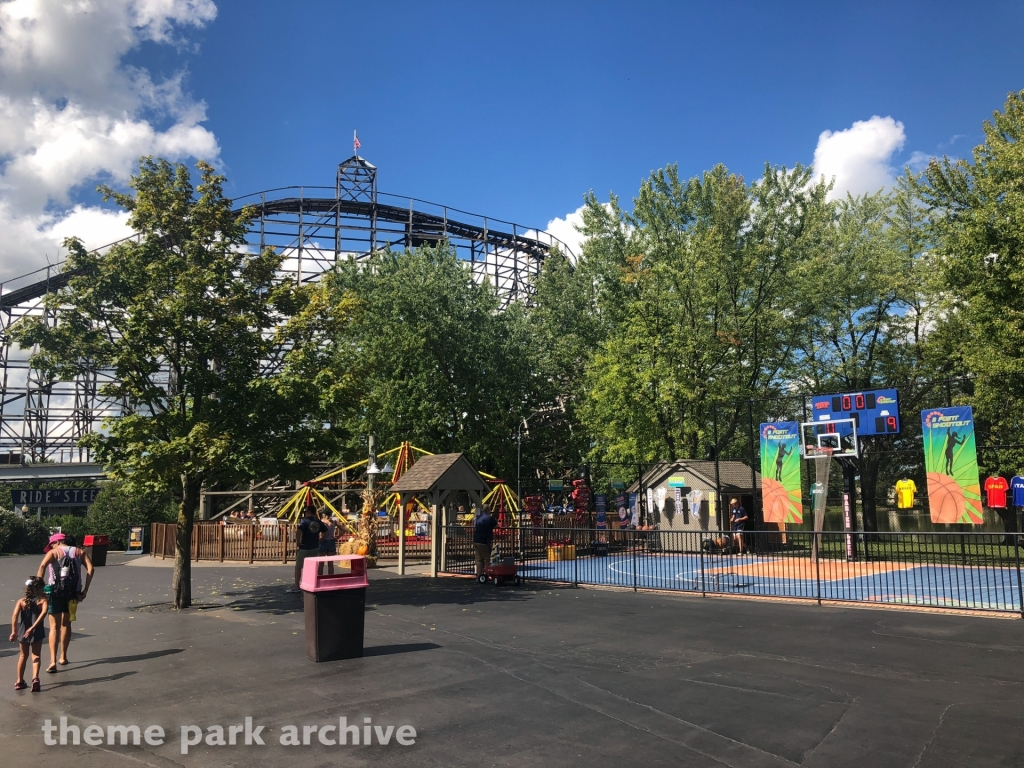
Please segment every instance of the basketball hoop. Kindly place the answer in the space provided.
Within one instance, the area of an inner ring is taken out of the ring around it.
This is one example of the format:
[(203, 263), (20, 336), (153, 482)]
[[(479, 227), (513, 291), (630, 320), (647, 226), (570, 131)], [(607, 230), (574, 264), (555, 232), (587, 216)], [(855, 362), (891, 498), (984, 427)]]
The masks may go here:
[(859, 454), (859, 446), (857, 425), (855, 419), (834, 419), (827, 421), (806, 422), (801, 424), (801, 450), (804, 458), (809, 459), (824, 455), (839, 459), (848, 458), (857, 458)]
[(814, 460), (815, 480), (811, 488), (812, 504), (814, 519), (814, 532), (811, 556), (812, 562), (817, 562), (819, 544), (823, 527), (828, 491), (830, 471), (834, 450), (829, 446), (814, 446), (815, 451), (806, 453), (808, 459)]

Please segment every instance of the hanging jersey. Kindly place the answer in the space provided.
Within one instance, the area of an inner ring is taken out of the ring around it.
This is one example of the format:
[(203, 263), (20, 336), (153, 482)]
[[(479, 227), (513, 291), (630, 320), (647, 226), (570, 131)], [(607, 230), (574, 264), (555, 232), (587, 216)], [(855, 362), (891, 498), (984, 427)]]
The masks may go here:
[(1024, 507), (1024, 477), (1018, 476), (1014, 476), (1009, 484), (1012, 491), (1013, 506)]
[(987, 494), (987, 505), (991, 508), (1006, 508), (1007, 504), (1007, 491), (1010, 486), (1006, 479), (1002, 477), (994, 476), (989, 478), (985, 481), (984, 488)]
[(895, 486), (897, 503), (897, 508), (902, 509), (911, 509), (914, 505), (914, 498), (917, 490), (916, 485), (912, 479), (904, 479), (897, 482)]

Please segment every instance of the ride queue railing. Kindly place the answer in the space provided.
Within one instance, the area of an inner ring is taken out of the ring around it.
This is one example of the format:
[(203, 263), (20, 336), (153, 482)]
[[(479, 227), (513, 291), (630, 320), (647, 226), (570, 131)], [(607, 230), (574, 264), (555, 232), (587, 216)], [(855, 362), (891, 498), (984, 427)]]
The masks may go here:
[[(798, 599), (826, 603), (845, 602), (1018, 613), (1024, 619), (1024, 597), (1019, 549), (1024, 540), (1016, 534), (962, 532), (894, 533), (778, 531), (745, 531), (742, 553), (734, 537), (722, 531), (673, 531), (603, 530), (571, 528), (496, 529), (493, 550), (495, 558), (513, 557), (524, 580), (615, 587)], [(453, 525), (446, 527), (440, 559), (441, 571), (454, 574), (472, 574), (476, 570), (471, 527)]]

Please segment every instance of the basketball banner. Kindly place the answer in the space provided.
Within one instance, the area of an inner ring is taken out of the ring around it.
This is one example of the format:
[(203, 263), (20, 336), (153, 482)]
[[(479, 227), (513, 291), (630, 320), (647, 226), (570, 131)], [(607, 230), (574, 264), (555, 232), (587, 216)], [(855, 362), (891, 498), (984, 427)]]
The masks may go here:
[(931, 520), (935, 523), (949, 524), (958, 523), (979, 524), (983, 522), (981, 493), (972, 407), (960, 407), (925, 409), (921, 412), (927, 486)]
[(803, 522), (803, 515), (800, 455), (801, 426), (796, 422), (761, 423), (760, 432), (760, 442), (763, 518), (765, 523), (790, 523), (799, 524)]

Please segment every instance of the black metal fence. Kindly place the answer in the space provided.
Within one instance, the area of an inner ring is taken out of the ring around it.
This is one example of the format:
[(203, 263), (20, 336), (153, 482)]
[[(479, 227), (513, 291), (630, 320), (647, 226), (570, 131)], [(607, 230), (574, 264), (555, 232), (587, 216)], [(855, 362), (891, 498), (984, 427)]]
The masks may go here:
[[(1019, 613), (1024, 619), (1024, 601), (1019, 546), (1024, 540), (1002, 534), (968, 532), (942, 533), (746, 532), (742, 544), (726, 532), (704, 531), (697, 532), (523, 528), (495, 531), (495, 558), (514, 557), (523, 579), (564, 583), (811, 600), (819, 602), (847, 602)], [(445, 533), (440, 569), (450, 573), (473, 574), (475, 566), (471, 530), (463, 526), (449, 526)]]

